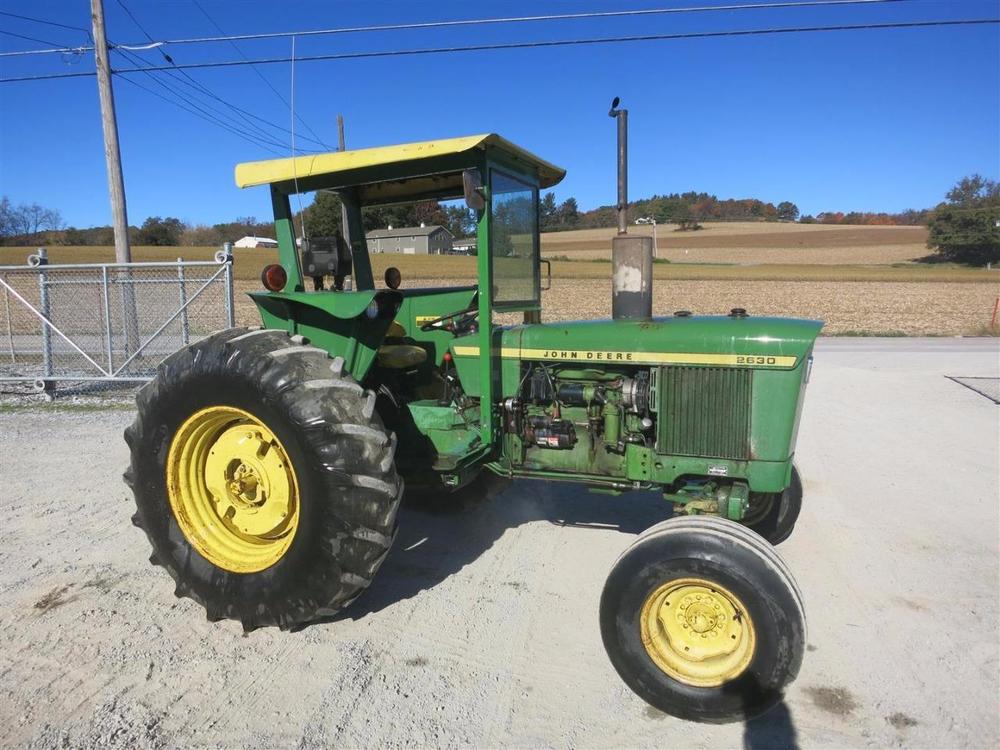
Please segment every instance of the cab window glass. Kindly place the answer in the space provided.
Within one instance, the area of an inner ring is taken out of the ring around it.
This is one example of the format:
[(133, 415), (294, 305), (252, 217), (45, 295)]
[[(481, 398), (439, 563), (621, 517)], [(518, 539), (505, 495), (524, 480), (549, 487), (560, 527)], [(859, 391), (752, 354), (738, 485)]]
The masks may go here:
[(498, 308), (515, 308), (537, 305), (539, 295), (537, 229), (537, 192), (535, 186), (497, 170), (491, 170), (491, 214), (490, 237), (493, 284), (493, 303)]

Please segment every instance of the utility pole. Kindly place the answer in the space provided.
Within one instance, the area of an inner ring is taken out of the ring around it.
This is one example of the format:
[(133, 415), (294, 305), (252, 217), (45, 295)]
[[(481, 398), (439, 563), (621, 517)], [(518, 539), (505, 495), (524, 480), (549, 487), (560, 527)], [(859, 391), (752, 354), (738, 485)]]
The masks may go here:
[[(103, 0), (91, 0), (91, 7), (96, 69), (101, 110), (105, 153), (114, 232), (116, 263), (122, 264), (131, 262), (125, 194), (110, 66), (105, 27)], [(122, 295), (123, 341), (123, 354), (126, 359), (139, 347), (138, 319), (134, 287), (130, 268), (120, 269), (117, 275)], [(112, 323), (109, 318), (107, 325), (110, 332)]]
[(92, 21), (97, 79), (99, 91), (108, 179), (114, 230), (116, 262), (121, 264), (131, 262), (126, 205), (115, 109), (104, 17), (103, 0), (91, 0)]

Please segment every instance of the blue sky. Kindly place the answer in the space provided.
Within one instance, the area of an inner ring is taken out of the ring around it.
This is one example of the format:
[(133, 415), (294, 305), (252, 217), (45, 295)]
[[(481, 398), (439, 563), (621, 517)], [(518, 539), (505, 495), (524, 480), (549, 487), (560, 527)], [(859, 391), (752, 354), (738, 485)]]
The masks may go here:
[[(606, 116), (610, 98), (621, 96), (631, 118), (631, 197), (693, 189), (725, 196), (795, 201), (804, 213), (832, 210), (893, 211), (936, 204), (955, 181), (971, 172), (1000, 177), (1000, 31), (996, 25), (656, 42), (308, 63), (296, 66), (296, 110), (326, 142), (336, 143), (336, 113), (344, 114), (349, 148), (495, 131), (569, 170), (556, 197), (575, 196), (583, 209), (614, 202), (614, 123)], [(130, 224), (152, 215), (172, 215), (194, 223), (213, 223), (241, 216), (270, 217), (267, 190), (235, 188), (233, 165), (272, 154), (135, 88), (118, 78), (115, 83)], [(0, 192), (15, 202), (36, 202), (59, 209), (68, 224), (86, 226), (110, 222), (96, 82), (87, 78), (0, 85)], [(787, 26), (999, 16), (998, 0), (916, 0), (869, 7), (775, 9), (343, 35), (297, 40), (297, 55), (528, 40)], [(200, 0), (213, 19), (229, 34), (511, 15), (720, 4), (722, 0), (575, 0), (571, 2), (289, 2)], [(250, 67), (190, 71), (198, 81), (229, 101), (287, 128), (290, 112)], [(217, 33), (191, 2), (123, 1), (155, 38), (179, 38)], [(0, 10), (88, 27), (88, 2), (0, 0)], [(90, 57), (68, 62), (56, 56), (0, 58), (0, 77), (93, 69)], [(0, 16), (0, 29), (69, 45), (85, 42), (84, 34)], [(110, 40), (136, 43), (145, 39), (115, 0), (105, 0)], [(230, 45), (176, 46), (168, 50), (178, 63), (238, 58)], [(251, 58), (288, 55), (291, 41), (240, 42), (240, 49)], [(288, 99), (290, 65), (261, 66), (260, 70)], [(38, 48), (38, 44), (0, 35), (0, 50)], [(148, 64), (163, 64), (157, 52), (144, 52)]]

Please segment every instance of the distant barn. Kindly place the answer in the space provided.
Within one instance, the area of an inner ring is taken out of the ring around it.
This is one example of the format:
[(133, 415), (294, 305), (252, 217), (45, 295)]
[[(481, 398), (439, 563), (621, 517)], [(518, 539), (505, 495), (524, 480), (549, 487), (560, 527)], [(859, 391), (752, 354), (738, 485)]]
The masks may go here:
[(246, 236), (233, 243), (236, 248), (278, 248), (278, 242), (273, 239), (264, 237)]
[(370, 253), (434, 254), (446, 254), (452, 251), (453, 236), (449, 230), (439, 225), (423, 225), (419, 227), (406, 227), (381, 229), (368, 232), (366, 236)]
[(452, 252), (456, 254), (475, 254), (477, 247), (477, 237), (469, 237), (456, 239), (452, 242)]

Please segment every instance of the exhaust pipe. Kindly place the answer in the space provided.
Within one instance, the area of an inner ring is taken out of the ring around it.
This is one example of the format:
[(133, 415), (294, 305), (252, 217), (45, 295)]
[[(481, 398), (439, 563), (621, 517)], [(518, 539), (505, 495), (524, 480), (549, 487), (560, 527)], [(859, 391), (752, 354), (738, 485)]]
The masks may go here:
[(618, 189), (617, 215), (618, 233), (612, 242), (612, 316), (614, 320), (647, 319), (652, 318), (652, 267), (653, 245), (651, 237), (627, 235), (627, 156), (628, 110), (618, 108), (620, 97), (614, 97), (608, 116), (617, 119)]

